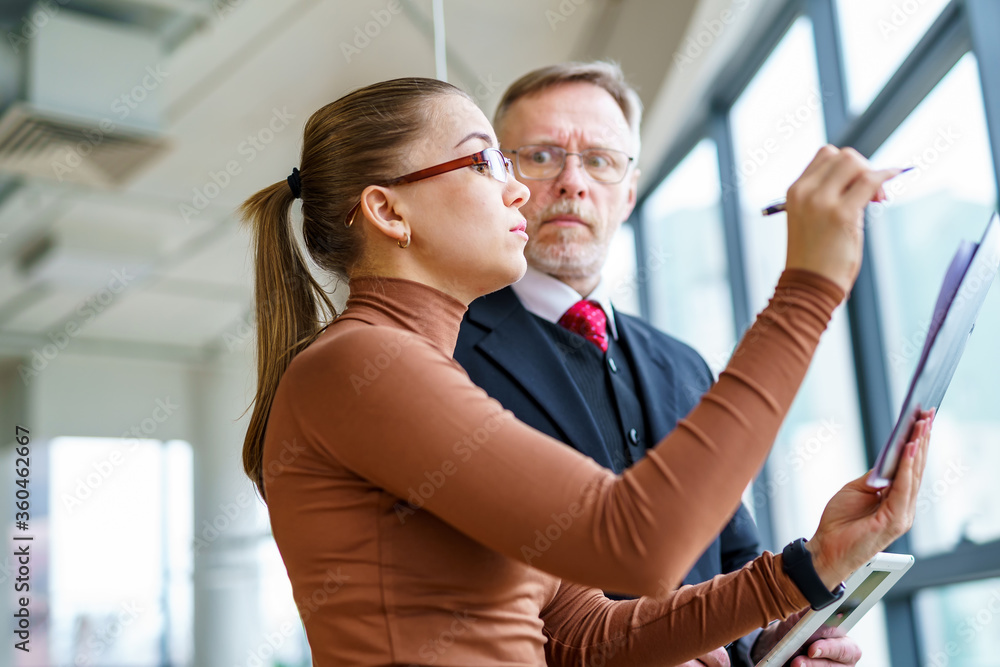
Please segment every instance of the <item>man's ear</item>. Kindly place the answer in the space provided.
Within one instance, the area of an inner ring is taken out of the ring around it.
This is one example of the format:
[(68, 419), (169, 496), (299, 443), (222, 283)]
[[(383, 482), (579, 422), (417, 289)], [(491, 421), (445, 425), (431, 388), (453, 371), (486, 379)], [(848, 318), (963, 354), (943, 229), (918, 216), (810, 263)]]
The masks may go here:
[(360, 207), (364, 216), (373, 227), (372, 231), (376, 231), (393, 240), (397, 241), (409, 236), (410, 232), (409, 225), (397, 209), (398, 202), (395, 193), (387, 187), (372, 185), (365, 188), (362, 193)]
[(627, 203), (626, 209), (624, 213), (623, 220), (628, 219), (635, 207), (637, 199), (637, 190), (640, 171), (637, 166), (632, 172), (629, 178), (629, 185)]

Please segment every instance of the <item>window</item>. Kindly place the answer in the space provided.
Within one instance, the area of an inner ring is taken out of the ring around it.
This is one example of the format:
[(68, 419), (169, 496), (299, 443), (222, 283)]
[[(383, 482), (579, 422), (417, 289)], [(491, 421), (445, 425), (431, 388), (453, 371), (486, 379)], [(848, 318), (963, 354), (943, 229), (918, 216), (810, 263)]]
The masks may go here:
[(950, 0), (866, 0), (862, 3), (855, 0), (840, 0), (837, 5), (844, 58), (849, 107), (855, 113), (861, 113), (874, 98), (938, 16)]
[(651, 308), (650, 317), (654, 325), (694, 347), (703, 356), (716, 376), (725, 366), (735, 345), (732, 298), (727, 267), (722, 219), (717, 149), (715, 143), (707, 139), (700, 142), (656, 189), (646, 202), (641, 216), (646, 244), (644, 249)]
[(926, 590), (915, 596), (921, 627), (920, 635), (923, 645), (922, 651), (925, 665), (936, 667), (984, 666), (996, 664), (997, 638), (1000, 634), (1000, 578)]
[[(730, 279), (737, 314), (763, 309), (783, 266), (786, 216), (761, 217), (759, 209), (781, 198), (824, 142), (855, 146), (877, 166), (913, 166), (917, 169), (888, 183), (890, 201), (867, 208), (868, 255), (861, 280), (854, 286), (850, 321), (844, 308), (834, 315), (750, 501), (769, 509), (757, 518), (775, 548), (814, 529), (826, 500), (845, 482), (864, 473), (894, 407), (898, 411), (923, 342), (941, 279), (960, 239), (978, 240), (998, 201), (995, 156), (1000, 155), (996, 121), (1000, 116), (1000, 79), (996, 75), (996, 44), (985, 27), (997, 9), (992, 0), (789, 0), (738, 49), (705, 94), (705, 105), (687, 122), (698, 139), (709, 129), (722, 163), (721, 205), (686, 201), (701, 195), (694, 174), (709, 173), (713, 144), (704, 141), (644, 198), (646, 253), (669, 244), (720, 242), (672, 238), (688, 227), (721, 229), (729, 253), (739, 247), (743, 267), (716, 267), (711, 252), (705, 253), (707, 265), (651, 282), (653, 320), (672, 331), (686, 331), (688, 317), (706, 302), (714, 312), (722, 296), (686, 304), (682, 284)], [(1000, 612), (1000, 579), (996, 579), (996, 551), (1000, 544), (1000, 498), (993, 489), (992, 471), (1000, 469), (996, 379), (1000, 372), (1000, 287), (992, 287), (939, 414), (913, 529), (901, 542), (919, 561), (906, 578), (908, 592), (869, 613), (851, 633), (864, 649), (863, 665), (976, 667), (995, 664)], [(869, 105), (891, 78), (899, 78), (899, 97), (875, 108)], [(955, 571), (969, 582), (942, 586), (942, 577)], [(859, 368), (853, 350), (878, 361)], [(919, 58), (918, 43), (941, 58)], [(866, 429), (874, 441), (862, 443), (862, 414)], [(824, 109), (836, 126), (823, 128)], [(683, 224), (696, 210), (698, 224)]]
[[(759, 209), (784, 194), (825, 141), (821, 92), (813, 53), (811, 23), (803, 17), (796, 21), (733, 106), (731, 119), (751, 309), (755, 314), (765, 307), (785, 263), (786, 223), (784, 215), (762, 217)], [(822, 340), (806, 379), (772, 450), (764, 490), (771, 502), (776, 546), (814, 531), (826, 502), (843, 484), (865, 471), (859, 413), (852, 369), (853, 362), (844, 310), (840, 307)]]
[(192, 549), (193, 533), (191, 448), (187, 442), (107, 438), (63, 438), (50, 441), (50, 526), (50, 610), (49, 633), (52, 664), (112, 667), (190, 663), (192, 640)]
[[(901, 405), (922, 346), (940, 282), (961, 239), (978, 240), (998, 201), (975, 57), (971, 53), (962, 58), (871, 159), (878, 165), (900, 165), (917, 167), (889, 186), (890, 202), (871, 208), (869, 230), (878, 283), (888, 370), (895, 408)], [(917, 519), (911, 534), (915, 551), (922, 556), (951, 550), (962, 540), (981, 542), (1000, 538), (1000, 502), (990, 477), (974, 471), (1000, 469), (1000, 426), (995, 393), (981, 390), (994, 385), (1000, 372), (1000, 354), (993, 335), (973, 333), (937, 418)], [(981, 332), (1000, 332), (1000, 288), (992, 287), (976, 325)]]
[(638, 280), (637, 276), (635, 235), (633, 227), (629, 224), (623, 224), (613, 239), (609, 249), (607, 261), (602, 272), (603, 281), (606, 281), (611, 300), (615, 309), (633, 315), (640, 315)]

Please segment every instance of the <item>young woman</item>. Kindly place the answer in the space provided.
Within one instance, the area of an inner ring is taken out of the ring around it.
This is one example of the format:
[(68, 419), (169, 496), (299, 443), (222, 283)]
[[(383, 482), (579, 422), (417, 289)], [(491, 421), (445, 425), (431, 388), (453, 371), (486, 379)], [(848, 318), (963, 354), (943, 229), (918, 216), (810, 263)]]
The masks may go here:
[[(693, 658), (807, 606), (817, 586), (823, 594), (910, 527), (927, 444), (930, 414), (920, 420), (891, 490), (880, 493), (855, 479), (830, 502), (815, 536), (804, 545), (814, 568), (786, 573), (782, 557), (766, 553), (741, 571), (675, 591), (682, 576), (731, 516), (743, 490), (763, 463), (831, 314), (853, 284), (861, 260), (862, 210), (895, 171), (873, 172), (856, 152), (824, 147), (788, 193), (788, 263), (769, 305), (743, 339), (716, 385), (671, 435), (620, 477), (518, 421), (474, 385), (451, 357), (462, 316), (471, 300), (516, 281), (525, 270), (522, 206), (529, 191), (514, 179), (486, 118), (469, 97), (446, 83), (416, 78), (388, 81), (357, 90), (317, 111), (306, 124), (300, 171), (252, 196), (241, 208), (255, 233), (258, 334), (258, 390), (244, 450), (244, 467), (268, 504), (273, 532), (289, 574), (316, 665), (577, 665), (595, 658), (608, 665), (671, 665)], [(298, 249), (288, 210), (296, 197), (302, 197), (303, 238), (311, 258), (323, 271), (351, 281), (346, 309), (330, 323), (334, 309)], [(610, 602), (600, 589), (646, 596), (632, 601)]]

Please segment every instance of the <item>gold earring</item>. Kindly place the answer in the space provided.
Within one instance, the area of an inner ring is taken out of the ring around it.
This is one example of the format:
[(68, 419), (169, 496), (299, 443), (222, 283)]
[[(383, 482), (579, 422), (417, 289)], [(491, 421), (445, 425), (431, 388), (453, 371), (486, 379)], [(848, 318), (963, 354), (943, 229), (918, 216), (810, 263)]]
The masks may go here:
[(397, 240), (397, 244), (400, 248), (405, 249), (409, 246), (410, 242), (410, 238), (409, 234), (406, 234), (405, 239), (405, 244), (403, 243), (399, 240)]

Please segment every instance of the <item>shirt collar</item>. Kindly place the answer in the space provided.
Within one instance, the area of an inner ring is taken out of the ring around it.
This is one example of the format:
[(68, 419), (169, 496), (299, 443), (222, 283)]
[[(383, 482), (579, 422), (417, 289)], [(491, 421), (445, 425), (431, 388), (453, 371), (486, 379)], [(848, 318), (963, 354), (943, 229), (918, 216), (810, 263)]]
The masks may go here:
[[(556, 278), (535, 269), (529, 266), (523, 278), (511, 286), (517, 296), (527, 310), (535, 315), (556, 324), (563, 314), (575, 303), (581, 299), (581, 295), (574, 289)], [(591, 293), (584, 298), (595, 301), (600, 304), (607, 317), (610, 332), (614, 339), (618, 339), (614, 313), (607, 285), (603, 277)]]

